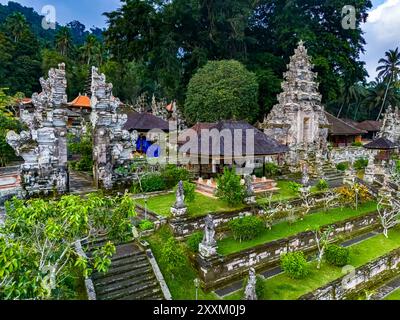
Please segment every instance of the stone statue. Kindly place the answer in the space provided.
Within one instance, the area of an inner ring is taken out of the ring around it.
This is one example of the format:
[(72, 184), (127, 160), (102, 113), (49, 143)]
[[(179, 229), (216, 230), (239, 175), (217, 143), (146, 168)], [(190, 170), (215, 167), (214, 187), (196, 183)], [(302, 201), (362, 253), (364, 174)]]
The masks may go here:
[(211, 215), (207, 215), (206, 219), (205, 217), (205, 221), (204, 234), (203, 239), (199, 246), (199, 252), (201, 256), (208, 258), (216, 255), (217, 253), (217, 243), (215, 239), (215, 227), (213, 219)]
[(257, 283), (256, 273), (254, 268), (250, 268), (249, 273), (249, 279), (245, 289), (245, 295), (244, 299), (247, 300), (259, 300), (257, 299), (256, 288), (256, 281)]
[(245, 180), (246, 195), (245, 199), (245, 203), (249, 204), (253, 204), (256, 203), (255, 192), (254, 193), (253, 181), (252, 177), (248, 175), (246, 175), (244, 180)]
[(307, 165), (303, 165), (302, 176), (301, 182), (303, 186), (307, 187), (310, 179), (309, 180), (308, 169)]
[(171, 213), (172, 213), (174, 217), (179, 217), (185, 215), (187, 212), (187, 207), (184, 200), (185, 200), (184, 190), (182, 181), (181, 180), (178, 184), (178, 187), (176, 193), (176, 199), (175, 203), (171, 208)]

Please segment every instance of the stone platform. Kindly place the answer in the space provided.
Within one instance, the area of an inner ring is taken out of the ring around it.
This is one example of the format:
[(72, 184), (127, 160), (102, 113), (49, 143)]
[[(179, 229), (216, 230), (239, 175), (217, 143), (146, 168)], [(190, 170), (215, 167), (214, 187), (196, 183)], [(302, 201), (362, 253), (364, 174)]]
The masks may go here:
[[(252, 185), (255, 193), (274, 192), (280, 190), (277, 187), (277, 182), (274, 180), (265, 178), (256, 178), (254, 175), (252, 178)], [(214, 196), (217, 189), (217, 182), (213, 179), (201, 179), (201, 178), (195, 181), (196, 185), (196, 191), (209, 196)], [(242, 183), (244, 186), (245, 181), (242, 179)]]

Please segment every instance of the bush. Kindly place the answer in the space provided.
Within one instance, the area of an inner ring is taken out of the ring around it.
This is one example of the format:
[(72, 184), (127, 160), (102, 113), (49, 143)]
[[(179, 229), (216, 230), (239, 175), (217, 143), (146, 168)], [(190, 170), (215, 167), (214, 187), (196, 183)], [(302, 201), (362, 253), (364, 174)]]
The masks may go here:
[(265, 171), (267, 176), (271, 176), (272, 177), (278, 175), (280, 173), (280, 169), (279, 166), (274, 163), (270, 162), (265, 164)]
[(354, 163), (354, 167), (356, 170), (360, 170), (365, 169), (368, 165), (369, 161), (368, 159), (364, 159), (363, 158), (356, 160)]
[(353, 142), (352, 145), (354, 147), (362, 147), (363, 145), (363, 143), (359, 141), (355, 141), (357, 142)]
[(142, 231), (150, 230), (154, 229), (154, 223), (152, 221), (148, 220), (142, 220), (139, 224), (139, 229)]
[(320, 179), (317, 184), (316, 186), (319, 191), (327, 190), (329, 187), (329, 186), (326, 180), (322, 179)]
[(298, 279), (305, 278), (308, 274), (309, 273), (308, 264), (303, 252), (302, 251), (298, 251), (296, 252), (290, 252), (281, 256), (281, 266), (284, 272), (285, 272), (289, 275), (288, 276), (294, 279)]
[(340, 171), (344, 171), (348, 169), (349, 166), (347, 162), (341, 162), (343, 163), (339, 163), (336, 165), (336, 169)]
[(186, 259), (185, 252), (181, 245), (172, 237), (170, 237), (161, 249), (160, 263), (164, 266), (166, 272), (174, 274), (174, 272), (184, 267), (186, 263)]
[(142, 191), (145, 192), (150, 192), (161, 191), (166, 189), (166, 184), (161, 174), (157, 173), (148, 173), (143, 176), (141, 180)]
[(239, 240), (240, 242), (253, 239), (260, 235), (265, 229), (265, 225), (262, 219), (258, 217), (252, 216), (248, 216), (241, 218), (232, 220), (228, 223), (229, 228), (232, 233), (235, 240)]
[(180, 181), (189, 181), (190, 179), (190, 174), (188, 170), (184, 168), (180, 168), (175, 165), (168, 165), (161, 173), (162, 178), (165, 182), (167, 190), (168, 189), (170, 189), (176, 186), (179, 182)]
[(229, 205), (233, 206), (242, 203), (245, 197), (246, 193), (245, 186), (241, 184), (241, 180), (240, 176), (236, 175), (235, 171), (225, 168), (223, 175), (219, 176), (217, 180), (217, 189), (216, 196), (222, 200), (226, 201)]
[(197, 253), (199, 248), (199, 245), (202, 241), (204, 236), (203, 232), (198, 232), (194, 233), (188, 238), (186, 242), (187, 246), (191, 252)]
[(188, 202), (192, 202), (195, 200), (196, 192), (196, 185), (192, 183), (185, 181), (183, 182), (183, 186), (185, 197), (185, 201)]
[(288, 185), (288, 188), (292, 191), (296, 193), (298, 193), (300, 189), (302, 186), (302, 185), (296, 182), (292, 181), (290, 181)]
[(348, 264), (349, 262), (349, 249), (336, 245), (329, 245), (326, 249), (325, 254), (325, 258), (328, 263), (335, 266), (342, 267)]

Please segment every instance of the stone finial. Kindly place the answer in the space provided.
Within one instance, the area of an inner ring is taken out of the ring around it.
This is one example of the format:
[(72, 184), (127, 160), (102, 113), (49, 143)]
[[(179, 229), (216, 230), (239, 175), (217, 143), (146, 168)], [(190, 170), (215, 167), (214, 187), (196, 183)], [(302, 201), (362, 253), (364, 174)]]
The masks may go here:
[(204, 234), (203, 239), (199, 246), (199, 252), (202, 257), (208, 258), (216, 255), (217, 253), (217, 243), (215, 239), (215, 227), (213, 219), (211, 215), (207, 215), (206, 219), (205, 217), (205, 221)]
[(307, 187), (310, 179), (309, 180), (308, 169), (307, 165), (304, 165), (303, 168), (302, 173), (302, 177), (301, 182), (303, 186)]
[(244, 183), (246, 190), (245, 204), (252, 204), (256, 203), (255, 194), (253, 184), (253, 177), (246, 175), (244, 181), (246, 183)]
[(256, 292), (256, 282), (257, 284), (256, 272), (254, 268), (250, 268), (249, 273), (249, 279), (245, 289), (245, 295), (244, 299), (247, 300), (258, 300)]
[(187, 207), (184, 200), (185, 200), (184, 190), (182, 181), (178, 182), (178, 187), (176, 191), (176, 200), (174, 204), (171, 208), (171, 212), (174, 217), (180, 217), (186, 215), (187, 211)]

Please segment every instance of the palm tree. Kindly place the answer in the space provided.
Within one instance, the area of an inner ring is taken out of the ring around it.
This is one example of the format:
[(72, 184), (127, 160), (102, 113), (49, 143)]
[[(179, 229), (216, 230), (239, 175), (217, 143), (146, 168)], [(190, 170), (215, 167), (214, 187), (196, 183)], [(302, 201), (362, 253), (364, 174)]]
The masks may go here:
[(378, 79), (370, 83), (367, 89), (366, 95), (361, 104), (368, 109), (369, 116), (371, 116), (371, 111), (375, 110), (381, 106), (377, 119), (379, 121), (381, 113), (384, 107), (388, 105), (395, 105), (400, 101), (393, 87), (388, 89), (384, 82), (380, 81)]
[(101, 50), (100, 43), (96, 36), (92, 35), (88, 35), (85, 42), (84, 46), (81, 49), (83, 58), (87, 61), (87, 65), (91, 65), (90, 64), (94, 59), (100, 60)]
[(387, 97), (388, 92), (391, 85), (398, 80), (398, 78), (400, 71), (400, 52), (398, 47), (394, 50), (390, 50), (387, 52), (385, 52), (385, 58), (380, 59), (378, 63), (381, 64), (376, 70), (379, 71), (378, 77), (387, 80), (386, 90), (385, 93), (380, 111), (378, 115), (377, 121), (378, 121), (384, 108)]
[(27, 21), (24, 15), (19, 12), (15, 12), (15, 13), (11, 15), (6, 19), (5, 26), (12, 36), (14, 42), (18, 42), (28, 27)]
[(55, 39), (56, 43), (56, 47), (59, 51), (61, 55), (66, 56), (69, 50), (72, 46), (72, 36), (69, 28), (65, 27), (61, 27), (56, 35)]

